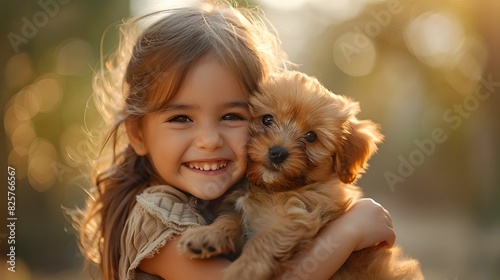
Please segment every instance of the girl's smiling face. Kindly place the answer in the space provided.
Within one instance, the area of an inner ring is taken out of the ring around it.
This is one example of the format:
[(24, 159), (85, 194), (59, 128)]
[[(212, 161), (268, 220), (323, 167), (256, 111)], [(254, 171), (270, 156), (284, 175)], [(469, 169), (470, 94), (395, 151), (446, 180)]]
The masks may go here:
[(156, 182), (168, 184), (201, 199), (210, 200), (220, 197), (224, 192), (243, 177), (246, 169), (246, 147), (250, 115), (247, 100), (247, 94), (234, 74), (214, 58), (209, 56), (202, 59), (187, 75), (179, 91), (163, 110), (146, 115), (137, 129), (127, 124), (127, 129), (130, 141), (137, 154), (147, 156), (156, 170), (158, 175), (165, 182)]

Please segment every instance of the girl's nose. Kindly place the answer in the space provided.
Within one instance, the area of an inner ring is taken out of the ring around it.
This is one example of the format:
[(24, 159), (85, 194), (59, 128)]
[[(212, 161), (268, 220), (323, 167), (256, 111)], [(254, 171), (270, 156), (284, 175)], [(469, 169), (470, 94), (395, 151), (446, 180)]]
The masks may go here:
[(198, 148), (200, 148), (210, 150), (215, 150), (219, 148), (223, 145), (223, 138), (221, 135), (218, 127), (206, 127), (201, 130), (197, 138), (197, 144)]

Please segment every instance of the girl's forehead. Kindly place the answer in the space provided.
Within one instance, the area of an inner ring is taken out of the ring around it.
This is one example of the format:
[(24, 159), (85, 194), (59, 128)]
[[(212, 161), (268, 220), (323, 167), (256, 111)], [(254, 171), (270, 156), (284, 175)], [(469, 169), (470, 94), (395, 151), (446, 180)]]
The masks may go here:
[(210, 102), (225, 99), (224, 103), (247, 102), (250, 95), (245, 77), (242, 78), (241, 71), (214, 53), (206, 53), (187, 67), (161, 71), (163, 73), (151, 73), (155, 76), (153, 83), (154, 87), (151, 87), (148, 94), (149, 112), (160, 110), (162, 111), (170, 105), (181, 103), (185, 104), (200, 101)]
[[(190, 67), (180, 83), (175, 93), (172, 88), (168, 89), (168, 85), (162, 87), (164, 91), (155, 92), (157, 103), (155, 107), (160, 110), (187, 109), (193, 109), (208, 106), (231, 107), (247, 107), (247, 104), (249, 96), (248, 92), (236, 73), (229, 67), (213, 57), (205, 57)], [(164, 94), (170, 89), (170, 94)]]
[(189, 92), (194, 91), (208, 94), (215, 97), (225, 93), (234, 95), (238, 97), (244, 96), (246, 99), (248, 94), (246, 92), (243, 82), (234, 70), (230, 67), (222, 62), (218, 59), (209, 57), (201, 60), (188, 71), (181, 84), (180, 89), (177, 95), (185, 90)]

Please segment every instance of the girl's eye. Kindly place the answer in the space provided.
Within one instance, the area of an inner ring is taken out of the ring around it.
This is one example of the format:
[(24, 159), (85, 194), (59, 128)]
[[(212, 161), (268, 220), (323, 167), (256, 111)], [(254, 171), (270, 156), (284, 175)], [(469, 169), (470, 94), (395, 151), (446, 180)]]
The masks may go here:
[(317, 138), (317, 135), (313, 132), (311, 131), (307, 133), (305, 137), (306, 141), (308, 141), (310, 143), (314, 142)]
[(261, 120), (264, 125), (269, 127), (270, 126), (274, 123), (274, 120), (272, 115), (268, 114), (267, 114), (263, 116)]
[(242, 121), (247, 120), (242, 116), (238, 114), (232, 113), (231, 114), (227, 114), (222, 117), (221, 120), (226, 121)]
[(178, 115), (169, 119), (167, 122), (176, 123), (185, 123), (193, 121), (187, 116), (183, 115)]

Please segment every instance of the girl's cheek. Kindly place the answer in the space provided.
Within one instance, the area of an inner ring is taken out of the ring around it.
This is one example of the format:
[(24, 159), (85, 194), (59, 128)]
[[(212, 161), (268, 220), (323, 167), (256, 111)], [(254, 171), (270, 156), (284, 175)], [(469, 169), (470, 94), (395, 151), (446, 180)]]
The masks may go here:
[(233, 139), (238, 139), (238, 144), (237, 142), (238, 148), (239, 155), (246, 156), (246, 151), (247, 151), (246, 147), (250, 138), (248, 127), (244, 127), (246, 128), (242, 128), (239, 132), (238, 135), (233, 135), (236, 137)]

